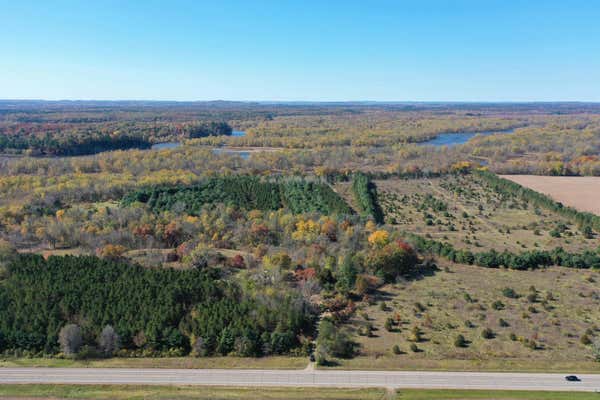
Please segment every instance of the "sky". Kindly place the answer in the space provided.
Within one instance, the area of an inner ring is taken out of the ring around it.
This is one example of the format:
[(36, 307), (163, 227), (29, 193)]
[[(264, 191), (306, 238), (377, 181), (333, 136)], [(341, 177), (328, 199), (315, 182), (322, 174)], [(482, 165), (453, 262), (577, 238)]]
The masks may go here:
[(313, 0), (292, 1), (228, 0), (60, 1), (0, 0), (0, 99), (182, 100), (305, 101), (600, 101), (600, 1), (431, 0), (361, 1)]

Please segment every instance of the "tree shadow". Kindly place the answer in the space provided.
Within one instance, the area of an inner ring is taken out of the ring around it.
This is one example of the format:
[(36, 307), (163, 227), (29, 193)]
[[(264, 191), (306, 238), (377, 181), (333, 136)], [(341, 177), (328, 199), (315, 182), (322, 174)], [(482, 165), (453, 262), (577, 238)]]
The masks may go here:
[(424, 279), (424, 278), (433, 276), (440, 271), (439, 267), (434, 263), (427, 263), (416, 268), (409, 273), (402, 276), (404, 279), (409, 280), (416, 281)]

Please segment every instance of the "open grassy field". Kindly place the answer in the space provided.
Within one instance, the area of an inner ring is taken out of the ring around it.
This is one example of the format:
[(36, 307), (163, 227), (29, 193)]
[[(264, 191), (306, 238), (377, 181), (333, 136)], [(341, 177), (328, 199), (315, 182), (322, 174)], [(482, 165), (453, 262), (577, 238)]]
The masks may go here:
[(21, 398), (36, 399), (100, 399), (189, 400), (193, 399), (200, 400), (273, 400), (277, 399), (286, 400), (302, 399), (327, 400), (449, 400), (467, 399), (491, 400), (590, 400), (599, 398), (597, 393), (517, 391), (443, 390), (400, 390), (394, 393), (381, 389), (293, 388), (236, 388), (214, 387), (136, 386), (116, 385), (112, 386), (100, 385), (1, 385), (0, 390), (0, 398), (5, 399)]
[(600, 177), (574, 177), (552, 176), (522, 175), (504, 175), (502, 177), (539, 192), (543, 193), (564, 204), (575, 208), (581, 211), (587, 211), (600, 215)]
[[(416, 369), (526, 371), (600, 371), (600, 364), (594, 361), (592, 343), (599, 339), (600, 303), (600, 272), (578, 270), (556, 267), (532, 271), (519, 271), (458, 265), (440, 261), (439, 269), (419, 278), (384, 286), (370, 297), (372, 301), (359, 303), (357, 312), (347, 325), (360, 345), (360, 356), (350, 360), (339, 360), (339, 367), (357, 369)], [(459, 334), (465, 338), (463, 346), (454, 344)], [(389, 332), (385, 326), (387, 318), (392, 321)], [(400, 354), (393, 353), (393, 345), (399, 346)], [(368, 335), (367, 325), (373, 326), (372, 335)], [(415, 338), (416, 328), (421, 333)]]
[(597, 238), (586, 239), (575, 223), (548, 210), (536, 208), (517, 197), (497, 193), (482, 180), (475, 175), (461, 176), (448, 175), (443, 178), (431, 179), (395, 179), (376, 181), (381, 205), (386, 215), (386, 222), (399, 229), (451, 243), (457, 248), (469, 249), (474, 252), (493, 249), (500, 251), (506, 250), (518, 253), (526, 250), (543, 249), (550, 250), (560, 246), (569, 251), (575, 252), (588, 249), (595, 249), (600, 243)]
[(106, 368), (110, 367), (119, 368), (227, 368), (250, 369), (304, 369), (308, 363), (308, 359), (304, 357), (294, 357), (274, 356), (272, 357), (253, 358), (245, 357), (205, 357), (201, 358), (189, 357), (149, 358), (116, 358), (93, 360), (80, 360), (49, 358), (20, 358), (16, 359), (10, 358), (0, 359), (0, 367), (77, 367)]
[(469, 399), (486, 400), (581, 400), (591, 400), (599, 398), (597, 393), (552, 392), (526, 391), (490, 391), (468, 390), (401, 390), (396, 395), (395, 399), (402, 400), (465, 400)]
[(385, 389), (345, 389), (323, 388), (242, 388), (208, 387), (176, 386), (146, 386), (124, 385), (0, 385), (0, 399), (10, 398), (63, 399), (113, 399), (176, 400), (232, 400), (236, 399), (253, 400), (270, 400), (281, 399), (298, 400), (310, 398), (316, 400), (376, 400), (383, 399), (386, 394)]

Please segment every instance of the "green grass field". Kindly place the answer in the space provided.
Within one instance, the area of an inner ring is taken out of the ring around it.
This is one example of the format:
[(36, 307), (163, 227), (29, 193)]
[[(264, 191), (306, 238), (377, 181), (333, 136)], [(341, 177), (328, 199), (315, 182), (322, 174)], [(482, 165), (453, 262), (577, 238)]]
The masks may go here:
[[(441, 261), (439, 270), (429, 276), (385, 286), (371, 296), (371, 302), (361, 302), (356, 313), (346, 326), (354, 333), (354, 338), (360, 345), (360, 356), (350, 360), (339, 360), (339, 367), (355, 369), (406, 369), (526, 371), (600, 372), (600, 364), (594, 361), (591, 342), (598, 340), (600, 315), (600, 292), (596, 283), (600, 281), (600, 273), (556, 267), (533, 271), (518, 271), (449, 264)], [(458, 334), (463, 335), (467, 342), (465, 347), (457, 347), (454, 342)], [(422, 333), (421, 341), (415, 342), (412, 333), (416, 326)], [(384, 327), (388, 317), (395, 321), (390, 332)], [(492, 338), (482, 338), (485, 328), (492, 330)], [(373, 327), (372, 336), (365, 335), (368, 323)], [(396, 344), (402, 353), (397, 355), (391, 350)], [(510, 288), (517, 297), (506, 297)], [(410, 348), (415, 345), (419, 349), (415, 352)]]
[(378, 400), (384, 398), (387, 392), (383, 389), (373, 389), (293, 388), (228, 388), (222, 387), (164, 386), (106, 385), (0, 385), (0, 398), (6, 397), (10, 398), (79, 399), (112, 399), (119, 400), (123, 399), (132, 400), (138, 399), (151, 400), (186, 400), (190, 399), (205, 400), (232, 400), (236, 399), (253, 400), (295, 399), (299, 400), (309, 398), (313, 400)]
[(243, 388), (175, 386), (80, 385), (0, 385), (0, 398), (72, 399), (100, 399), (188, 400), (234, 400), (238, 399), (251, 400), (292, 400), (296, 399), (327, 400), (455, 400), (461, 399), (498, 400), (587, 400), (598, 399), (599, 395), (595, 393), (509, 391), (449, 390), (399, 390), (395, 393), (380, 389), (295, 388)]
[(400, 390), (396, 395), (395, 399), (402, 400), (465, 400), (469, 399), (486, 400), (591, 400), (598, 399), (600, 396), (596, 393), (555, 392), (525, 391), (490, 391), (468, 390)]

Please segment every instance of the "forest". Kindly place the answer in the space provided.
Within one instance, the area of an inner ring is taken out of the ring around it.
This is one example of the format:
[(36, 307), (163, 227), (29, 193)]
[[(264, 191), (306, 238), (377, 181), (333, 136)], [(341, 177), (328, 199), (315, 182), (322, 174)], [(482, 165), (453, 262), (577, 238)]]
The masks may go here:
[(80, 257), (50, 257), (46, 260), (39, 255), (20, 255), (8, 264), (0, 295), (0, 316), (1, 348), (51, 354), (60, 351), (58, 338), (62, 327), (68, 322), (78, 322), (82, 339), (75, 353), (84, 346), (95, 346), (104, 328), (111, 325), (118, 334), (118, 346), (123, 356), (137, 351), (146, 355), (158, 354), (187, 355), (192, 350), (206, 355), (234, 353), (241, 356), (257, 356), (267, 354), (286, 354), (300, 346), (299, 337), (312, 334), (315, 312), (299, 298), (283, 293), (276, 303), (266, 304), (259, 298), (247, 298), (238, 286), (221, 278), (217, 270), (192, 269), (181, 271), (170, 269), (148, 269), (115, 261), (103, 260), (92, 256)]
[[(572, 354), (578, 362), (589, 358), (598, 330), (590, 320), (578, 317), (600, 305), (593, 287), (600, 264), (599, 217), (497, 176), (501, 173), (600, 176), (600, 106), (593, 104), (403, 104), (363, 103), (277, 104), (222, 102), (0, 102), (0, 354), (7, 358), (32, 357), (70, 358), (314, 356), (324, 366), (386, 362), (391, 368), (446, 356), (455, 360), (494, 358), (491, 342), (519, 360), (538, 357), (539, 351), (558, 351), (576, 338), (581, 344)], [(458, 133), (472, 135), (467, 141), (439, 146), (429, 142), (436, 137)], [(464, 283), (484, 278), (486, 290), (475, 300)], [(563, 278), (571, 283), (541, 297), (538, 281), (549, 288)], [(150, 151), (152, 144), (177, 141), (178, 147)], [(452, 342), (459, 333), (464, 339), (457, 348)], [(542, 325), (542, 316), (553, 323)], [(509, 291), (514, 285), (522, 294)]]
[(205, 182), (189, 187), (164, 188), (156, 187), (138, 190), (127, 194), (122, 200), (124, 205), (130, 205), (135, 202), (147, 203), (151, 209), (158, 212), (168, 210), (172, 210), (179, 205), (184, 205), (184, 211), (191, 215), (197, 215), (204, 204), (216, 203), (231, 204), (250, 210), (254, 209), (266, 211), (286, 208), (297, 214), (317, 211), (327, 215), (334, 214), (350, 214), (351, 210), (341, 198), (327, 185), (323, 183), (300, 180), (290, 180), (278, 182), (267, 182), (251, 176), (235, 176), (231, 177), (210, 178)]
[(210, 136), (231, 135), (232, 129), (227, 123), (220, 121), (184, 121), (175, 123), (155, 121), (150, 122), (142, 121), (123, 121), (91, 122), (87, 119), (48, 120), (43, 122), (33, 122), (29, 119), (20, 118), (15, 121), (0, 121), (0, 153), (25, 154), (35, 156), (74, 156), (95, 154), (106, 151), (137, 149), (149, 149), (152, 144), (169, 141), (199, 138)]

